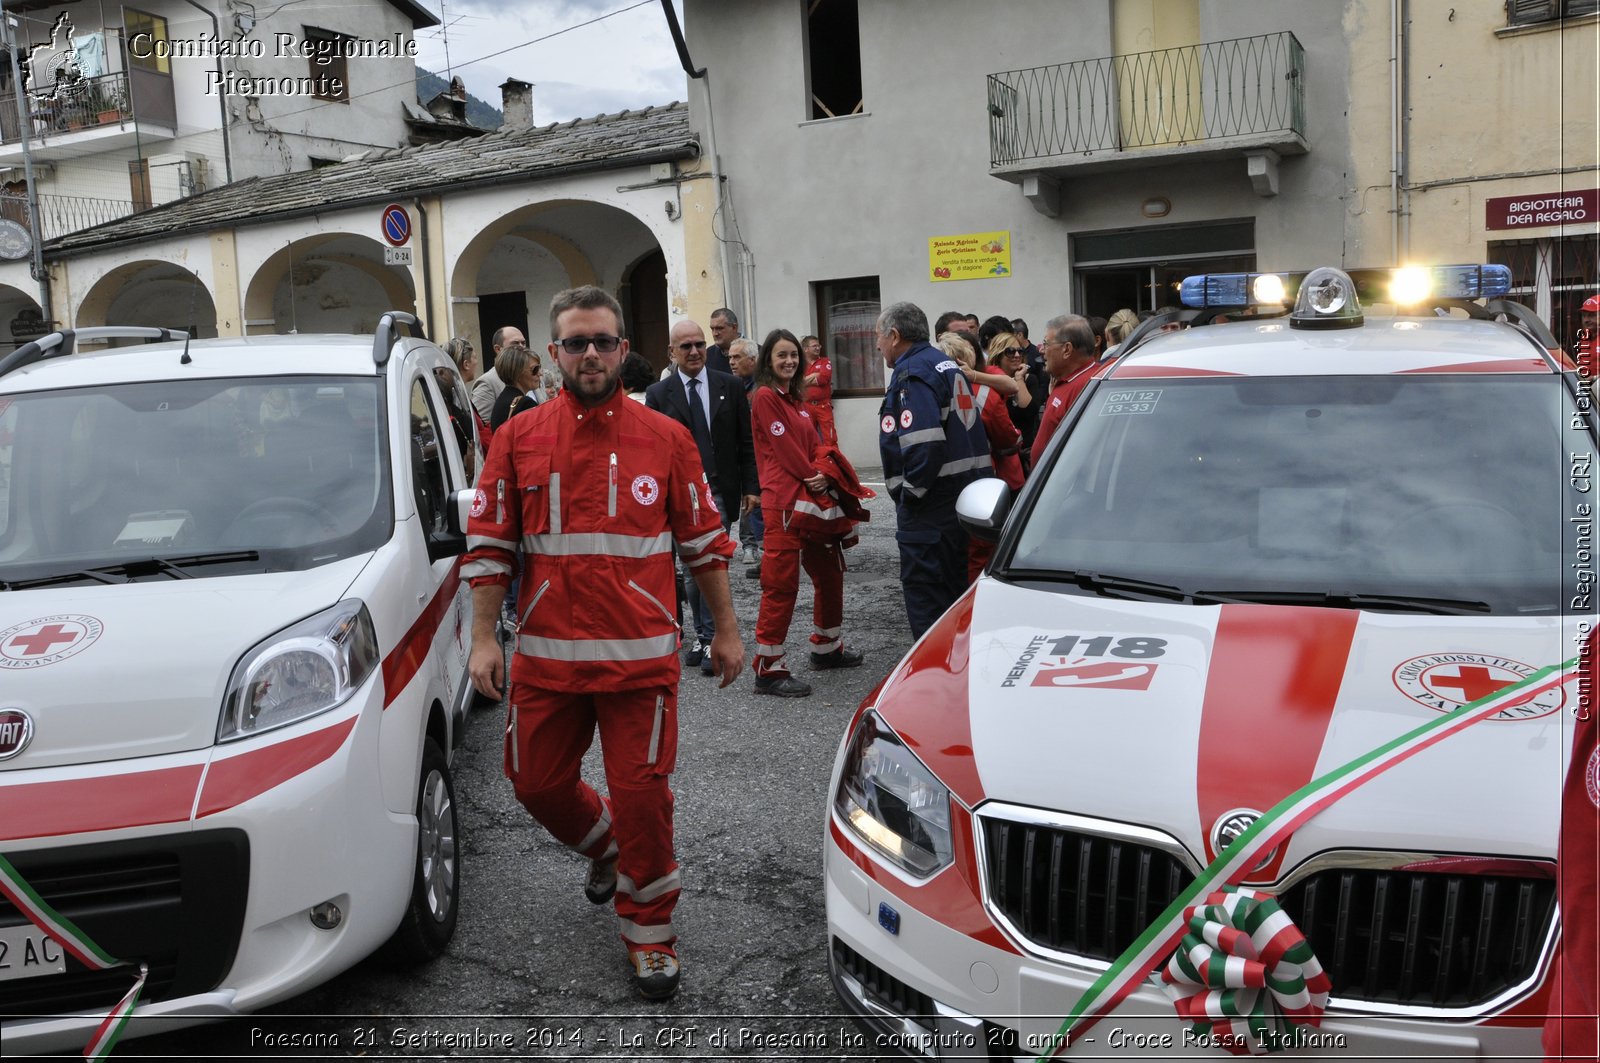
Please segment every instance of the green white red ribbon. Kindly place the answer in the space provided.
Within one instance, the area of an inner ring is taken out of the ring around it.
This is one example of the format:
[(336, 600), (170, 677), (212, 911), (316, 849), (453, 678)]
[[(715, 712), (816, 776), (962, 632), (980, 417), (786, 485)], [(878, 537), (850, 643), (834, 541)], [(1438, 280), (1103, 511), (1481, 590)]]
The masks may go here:
[(1180, 1016), (1192, 1023), (1193, 1032), (1236, 1055), (1261, 1054), (1297, 1045), (1300, 1031), (1319, 1026), (1332, 985), (1302, 933), (1272, 896), (1232, 886), (1209, 895), (1203, 903), (1185, 909), (1189, 929), (1161, 976)]
[(1198, 899), (1240, 882), (1260, 860), (1316, 815), (1362, 785), (1417, 754), (1508, 707), (1522, 704), (1573, 679), (1580, 658), (1574, 657), (1558, 665), (1546, 666), (1524, 679), (1435, 718), (1325, 774), (1286, 797), (1250, 826), (1211, 863), (1086, 991), (1063, 1022), (1040, 1061), (1062, 1055), (1099, 1020), (1112, 1012), (1180, 943), (1188, 928), (1185, 913)]
[[(26, 881), (9, 861), (0, 855), (0, 892), (36, 927), (48, 935), (79, 963), (92, 970), (105, 970), (129, 964), (112, 956), (100, 947), (72, 922), (53, 909)], [(85, 1059), (99, 1061), (109, 1056), (133, 1012), (148, 976), (148, 966), (141, 964), (134, 984), (97, 1028), (83, 1052)]]

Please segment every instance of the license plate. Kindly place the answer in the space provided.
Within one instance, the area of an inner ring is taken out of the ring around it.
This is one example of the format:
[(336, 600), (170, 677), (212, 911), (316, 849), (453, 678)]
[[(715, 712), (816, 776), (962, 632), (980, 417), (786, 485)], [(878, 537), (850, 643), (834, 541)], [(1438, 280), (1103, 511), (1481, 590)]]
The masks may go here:
[(57, 941), (32, 925), (0, 927), (0, 980), (10, 980), (65, 973), (65, 952)]

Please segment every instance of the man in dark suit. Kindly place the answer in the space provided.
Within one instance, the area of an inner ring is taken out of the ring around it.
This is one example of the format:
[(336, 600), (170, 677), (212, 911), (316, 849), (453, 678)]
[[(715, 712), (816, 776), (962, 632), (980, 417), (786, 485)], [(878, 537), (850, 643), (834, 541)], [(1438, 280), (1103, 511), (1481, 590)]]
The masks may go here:
[[(671, 355), (675, 367), (665, 378), (646, 388), (645, 405), (686, 425), (696, 440), (705, 473), (717, 500), (725, 530), (760, 502), (748, 398), (742, 381), (734, 375), (706, 367), (707, 346), (703, 330), (695, 321), (685, 320), (675, 325), (670, 332)], [(699, 594), (697, 584), (689, 580), (687, 590), (694, 617), (697, 640), (685, 656), (687, 666), (700, 666), (703, 674), (711, 674), (708, 649), (715, 634), (713, 619)]]
[(706, 351), (706, 363), (711, 369), (730, 374), (732, 369), (728, 353), (731, 343), (742, 335), (738, 318), (732, 309), (724, 307), (714, 310), (710, 318), (710, 328), (715, 341)]

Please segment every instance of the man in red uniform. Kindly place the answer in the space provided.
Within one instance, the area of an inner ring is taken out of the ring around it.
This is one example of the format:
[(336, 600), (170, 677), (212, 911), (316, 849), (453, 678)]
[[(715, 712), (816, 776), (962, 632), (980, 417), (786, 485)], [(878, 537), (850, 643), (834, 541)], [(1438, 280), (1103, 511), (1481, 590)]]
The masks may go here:
[(825, 444), (837, 445), (838, 440), (832, 403), (832, 367), (820, 338), (809, 334), (801, 342), (803, 360), (802, 367), (805, 403), (821, 442)]
[(1567, 724), (1572, 734), (1571, 753), (1563, 789), (1557, 871), (1558, 898), (1561, 914), (1561, 937), (1550, 977), (1542, 1046), (1547, 1060), (1600, 1059), (1600, 939), (1600, 790), (1600, 732), (1597, 728), (1596, 672), (1600, 667), (1600, 630), (1589, 630), (1580, 660), (1577, 696)]
[[(666, 999), (680, 981), (671, 916), (681, 887), (673, 849), (673, 796), (668, 784), (677, 747), (678, 631), (674, 616), (673, 542), (717, 617), (710, 655), (725, 688), (742, 670), (743, 652), (725, 571), (735, 545), (726, 535), (693, 438), (685, 427), (628, 399), (617, 383), (627, 348), (618, 301), (600, 288), (582, 287), (560, 292), (552, 302), (550, 356), (559, 362), (565, 386), (557, 398), (509, 421), (495, 434), (472, 509), (463, 575), (473, 585), (474, 621), (469, 673), (478, 692), (500, 699), (506, 676), (494, 628), (520, 543), (524, 558), (514, 634), (504, 768), (521, 803), (555, 838), (592, 861), (584, 893), (597, 905), (613, 898), (638, 990), (648, 999)], [(603, 799), (580, 776), (581, 760), (599, 726), (609, 797)]]
[(1063, 315), (1052, 319), (1046, 324), (1045, 339), (1041, 347), (1045, 357), (1046, 370), (1053, 382), (1045, 403), (1030, 455), (1030, 467), (1036, 467), (1051, 438), (1078, 396), (1090, 381), (1095, 364), (1094, 359), (1096, 347), (1093, 333), (1086, 318), (1078, 315)]

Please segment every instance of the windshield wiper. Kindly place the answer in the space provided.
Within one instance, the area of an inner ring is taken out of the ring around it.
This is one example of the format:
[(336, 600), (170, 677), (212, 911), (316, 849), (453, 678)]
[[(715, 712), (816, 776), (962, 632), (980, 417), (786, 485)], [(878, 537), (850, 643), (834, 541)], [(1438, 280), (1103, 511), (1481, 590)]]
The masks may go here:
[(1493, 609), (1488, 602), (1436, 597), (1305, 590), (1301, 591), (1230, 591), (1225, 594), (1233, 600), (1265, 604), (1322, 605), (1337, 607), (1409, 610), (1442, 615), (1467, 615), (1489, 613)]
[(259, 560), (259, 552), (252, 550), (218, 552), (171, 558), (152, 557), (135, 559), (110, 565), (3, 582), (0, 587), (12, 590), (78, 582), (86, 580), (108, 584), (124, 584), (139, 576), (163, 574), (176, 579), (195, 578), (188, 569), (206, 565), (249, 562)]
[(1217, 604), (1240, 600), (1223, 595), (1204, 592), (1192, 592), (1173, 585), (1108, 574), (1071, 570), (1041, 569), (1009, 569), (1004, 574), (1007, 579), (1065, 583), (1106, 595), (1137, 600), (1161, 602), (1192, 602), (1196, 604)]

